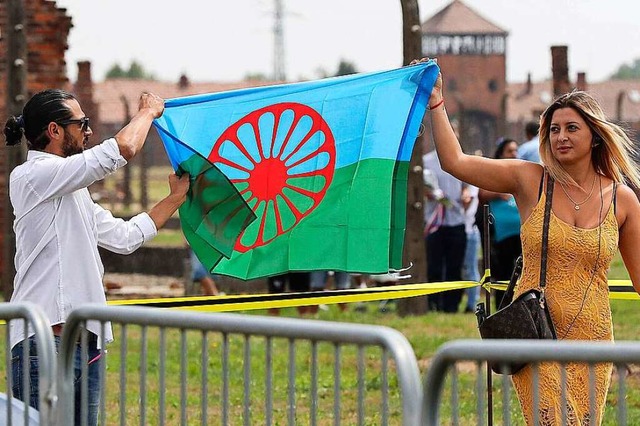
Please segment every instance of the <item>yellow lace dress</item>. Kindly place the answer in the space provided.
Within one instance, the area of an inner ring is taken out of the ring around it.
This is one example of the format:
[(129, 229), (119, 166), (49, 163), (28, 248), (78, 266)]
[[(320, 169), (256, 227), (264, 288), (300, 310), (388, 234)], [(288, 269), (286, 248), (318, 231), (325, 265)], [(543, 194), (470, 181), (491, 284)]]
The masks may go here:
[[(546, 298), (557, 333), (558, 339), (614, 341), (608, 290), (607, 274), (610, 263), (618, 248), (618, 226), (612, 202), (599, 228), (589, 229), (578, 228), (562, 221), (551, 212), (548, 242)], [(595, 419), (591, 420), (589, 396), (589, 369), (587, 365), (571, 363), (567, 365), (567, 425), (599, 425), (601, 421), (612, 370), (612, 364), (597, 364), (595, 368)], [(529, 289), (538, 287), (545, 195), (544, 190), (538, 203), (521, 228), (524, 264), (522, 276), (516, 288), (514, 297)], [(561, 376), (559, 364), (544, 363), (540, 365), (539, 420), (541, 425), (562, 425), (561, 392)], [(533, 389), (532, 368), (528, 366), (511, 377), (528, 425), (533, 425)], [(592, 273), (597, 260), (597, 265), (593, 280), (590, 285)], [(596, 254), (600, 245), (600, 255)]]

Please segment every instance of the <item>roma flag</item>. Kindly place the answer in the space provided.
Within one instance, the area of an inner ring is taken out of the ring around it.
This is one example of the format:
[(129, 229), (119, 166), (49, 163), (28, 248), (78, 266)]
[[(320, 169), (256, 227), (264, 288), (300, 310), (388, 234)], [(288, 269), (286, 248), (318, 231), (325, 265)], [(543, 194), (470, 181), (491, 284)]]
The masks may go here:
[[(225, 236), (239, 234), (229, 258), (224, 258), (213, 268), (213, 272), (243, 279), (251, 279), (290, 271), (329, 270), (386, 274), (390, 268), (400, 268), (406, 216), (406, 198), (408, 163), (438, 70), (437, 64), (429, 62), (384, 72), (360, 74), (299, 83), (246, 89), (167, 100), (164, 115), (154, 122), (175, 168), (179, 170), (186, 158), (173, 154), (184, 147), (205, 158), (228, 179), (240, 196), (234, 199), (223, 186), (217, 199), (235, 203), (228, 207), (219, 207), (220, 216), (217, 221), (208, 209), (212, 204), (205, 200), (191, 202), (207, 208), (200, 212), (194, 206), (189, 213), (180, 211), (183, 228), (203, 230), (225, 222)], [(214, 244), (216, 239), (200, 235), (207, 243), (192, 244), (199, 258), (209, 267), (222, 250), (221, 246), (212, 251), (203, 247)], [(244, 202), (257, 218), (244, 229), (240, 229), (253, 219), (246, 215), (236, 200)], [(205, 227), (197, 224), (204, 213), (210, 218)], [(217, 197), (212, 186), (208, 196)], [(215, 178), (221, 185), (225, 179)], [(188, 240), (194, 236), (184, 232)]]

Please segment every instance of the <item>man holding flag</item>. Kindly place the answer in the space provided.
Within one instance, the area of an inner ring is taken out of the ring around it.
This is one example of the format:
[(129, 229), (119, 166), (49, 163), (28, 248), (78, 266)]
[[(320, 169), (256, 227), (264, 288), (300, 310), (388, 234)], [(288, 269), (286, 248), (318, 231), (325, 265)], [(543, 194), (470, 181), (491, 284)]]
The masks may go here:
[[(164, 100), (152, 94), (144, 93), (140, 98), (138, 111), (129, 123), (113, 137), (89, 149), (85, 149), (92, 133), (88, 118), (74, 96), (64, 91), (49, 89), (36, 94), (25, 104), (22, 115), (9, 117), (4, 129), (7, 145), (17, 145), (26, 136), (29, 149), (26, 162), (16, 167), (10, 174), (9, 193), (15, 216), (16, 249), (14, 291), (10, 302), (31, 302), (42, 308), (52, 327), (57, 351), (65, 320), (74, 308), (90, 303), (106, 304), (102, 279), (104, 271), (98, 250), (99, 246), (120, 254), (129, 254), (153, 237), (184, 201), (189, 184), (188, 175), (169, 177), (170, 193), (147, 213), (140, 213), (128, 221), (116, 218), (107, 210), (93, 202), (87, 188), (90, 184), (111, 174), (125, 165), (142, 149), (153, 119), (160, 117), (164, 109)], [(38, 363), (30, 364), (30, 386), (23, 382), (21, 371), (26, 360), (36, 353), (32, 330), (26, 329), (23, 321), (11, 321), (10, 327), (13, 367), (13, 395), (37, 409), (41, 397), (38, 393)], [(88, 335), (88, 377), (76, 380), (75, 421), (80, 425), (81, 401), (81, 382), (87, 379), (88, 425), (97, 425), (100, 390), (98, 361), (102, 353), (101, 343), (113, 341), (111, 326), (102, 327), (99, 322), (89, 321), (87, 325)], [(82, 376), (81, 349), (78, 344), (75, 355), (75, 374), (78, 379)]]

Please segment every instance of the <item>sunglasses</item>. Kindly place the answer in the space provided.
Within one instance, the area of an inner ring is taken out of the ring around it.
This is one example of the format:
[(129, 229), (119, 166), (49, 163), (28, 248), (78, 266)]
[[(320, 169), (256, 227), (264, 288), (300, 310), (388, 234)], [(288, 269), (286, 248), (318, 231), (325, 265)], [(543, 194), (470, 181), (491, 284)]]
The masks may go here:
[(71, 119), (56, 121), (56, 123), (62, 126), (65, 126), (71, 124), (80, 124), (82, 132), (86, 132), (88, 130), (90, 121), (89, 117), (85, 117), (78, 119)]

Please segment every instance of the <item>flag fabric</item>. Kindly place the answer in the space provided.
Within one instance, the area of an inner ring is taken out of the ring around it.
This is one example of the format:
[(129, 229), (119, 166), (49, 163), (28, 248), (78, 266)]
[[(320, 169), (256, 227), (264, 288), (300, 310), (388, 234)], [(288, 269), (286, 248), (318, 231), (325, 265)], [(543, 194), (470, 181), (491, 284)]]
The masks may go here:
[[(155, 121), (174, 168), (180, 169), (188, 158), (183, 152), (199, 153), (198, 166), (190, 169), (207, 168), (202, 157), (215, 167), (207, 169), (222, 186), (223, 193), (217, 197), (211, 184), (209, 192), (219, 203), (191, 199), (189, 209), (180, 210), (183, 229), (198, 230), (194, 251), (207, 267), (218, 262), (212, 272), (244, 279), (250, 279), (292, 271), (329, 270), (370, 273), (384, 273), (401, 267), (405, 226), (408, 164), (433, 85), (439, 71), (436, 64), (429, 62), (384, 72), (358, 74), (300, 83), (246, 89), (167, 100), (164, 115)], [(224, 182), (230, 182), (240, 196), (230, 195)], [(238, 234), (228, 259), (229, 240)], [(255, 214), (256, 220), (243, 209), (244, 204)], [(209, 228), (217, 230), (217, 234), (205, 235)], [(201, 219), (203, 213), (208, 219), (203, 226)], [(224, 233), (223, 245), (216, 239)], [(184, 232), (190, 243), (193, 236)]]
[(229, 258), (240, 234), (256, 217), (254, 213), (239, 195), (232, 183), (215, 167), (204, 157), (183, 144), (164, 142), (170, 160), (177, 174), (188, 173), (190, 177), (190, 186), (186, 200), (179, 208), (182, 230), (188, 242), (196, 254), (201, 253), (198, 257), (206, 268), (210, 271), (224, 257)]

